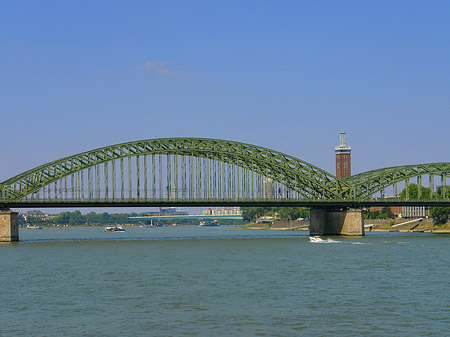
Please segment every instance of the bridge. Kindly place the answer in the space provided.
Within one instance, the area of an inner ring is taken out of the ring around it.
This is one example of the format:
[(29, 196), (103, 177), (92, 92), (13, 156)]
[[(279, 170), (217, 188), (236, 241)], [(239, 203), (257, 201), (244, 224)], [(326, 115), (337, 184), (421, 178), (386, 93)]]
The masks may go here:
[[(374, 170), (341, 179), (307, 162), (280, 152), (258, 146), (226, 140), (195, 138), (165, 138), (129, 142), (100, 148), (66, 157), (37, 167), (17, 175), (0, 183), (0, 207), (1, 211), (0, 228), (3, 220), (9, 227), (12, 208), (84, 207), (222, 206), (298, 206), (311, 207), (317, 222), (335, 221), (330, 218), (331, 211), (380, 205), (384, 206), (403, 205), (450, 206), (447, 196), (447, 175), (450, 171), (450, 163), (436, 163), (400, 166)], [(417, 195), (411, 196), (410, 187), (412, 179), (417, 179)], [(407, 193), (399, 193), (402, 189)]]

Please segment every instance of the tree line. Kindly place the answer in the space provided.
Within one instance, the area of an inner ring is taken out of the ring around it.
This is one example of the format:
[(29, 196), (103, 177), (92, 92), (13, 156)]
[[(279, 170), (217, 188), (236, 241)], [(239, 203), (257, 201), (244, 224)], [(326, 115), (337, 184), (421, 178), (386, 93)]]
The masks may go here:
[(131, 224), (138, 224), (140, 220), (138, 219), (134, 219), (131, 217), (146, 215), (143, 213), (133, 213), (129, 214), (125, 213), (119, 214), (110, 214), (106, 212), (100, 213), (91, 212), (84, 215), (79, 211), (75, 211), (73, 212), (62, 212), (57, 215), (49, 215), (48, 219), (44, 219), (39, 217), (28, 216), (26, 221), (23, 219), (19, 219), (19, 225), (23, 225), (28, 224), (46, 226), (58, 225), (81, 226), (99, 226), (108, 225)]
[[(71, 226), (95, 226), (118, 225), (123, 225), (127, 224), (136, 225), (167, 225), (175, 222), (182, 225), (198, 225), (200, 220), (196, 218), (188, 219), (177, 219), (175, 220), (170, 218), (153, 220), (145, 219), (135, 219), (134, 217), (146, 216), (149, 214), (143, 213), (132, 213), (110, 214), (106, 212), (100, 213), (91, 212), (84, 215), (79, 211), (72, 212), (62, 212), (57, 215), (49, 215), (48, 219), (35, 216), (27, 216), (27, 221), (23, 218), (19, 218), (19, 226), (36, 225), (48, 227), (55, 226), (62, 226), (66, 225)], [(241, 224), (242, 220), (226, 219), (221, 219), (219, 224), (224, 225)]]
[(246, 207), (242, 209), (242, 216), (244, 221), (248, 223), (256, 221), (259, 217), (266, 216), (273, 216), (280, 220), (295, 220), (299, 218), (308, 218), (310, 213), (308, 208), (301, 207)]

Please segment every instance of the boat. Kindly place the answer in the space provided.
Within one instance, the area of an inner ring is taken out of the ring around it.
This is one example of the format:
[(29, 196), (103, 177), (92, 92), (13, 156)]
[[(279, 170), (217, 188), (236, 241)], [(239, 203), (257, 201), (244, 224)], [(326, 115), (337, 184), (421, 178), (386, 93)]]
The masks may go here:
[(37, 225), (29, 225), (29, 224), (24, 228), (29, 229), (41, 229), (43, 228)]
[(214, 221), (201, 221), (199, 225), (199, 226), (204, 227), (216, 226), (220, 226), (220, 224), (218, 224), (217, 220), (212, 220)]
[(322, 242), (326, 242), (319, 236), (310, 236), (309, 238), (310, 242), (318, 243)]
[(126, 230), (121, 226), (108, 226), (106, 227), (105, 227), (104, 231), (107, 232), (123, 232)]

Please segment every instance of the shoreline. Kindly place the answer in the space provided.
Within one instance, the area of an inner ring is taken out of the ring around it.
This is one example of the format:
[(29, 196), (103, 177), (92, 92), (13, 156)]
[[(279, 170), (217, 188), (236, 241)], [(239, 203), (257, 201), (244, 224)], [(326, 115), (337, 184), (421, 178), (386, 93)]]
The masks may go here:
[[(376, 223), (366, 224), (365, 232), (381, 232), (404, 233), (425, 233), (446, 234), (450, 234), (450, 223), (447, 223), (438, 227), (435, 226), (433, 222), (426, 221), (422, 221), (415, 224), (402, 226), (400, 221), (398, 219), (394, 220), (390, 219), (386, 220), (382, 220), (378, 219), (377, 221), (371, 220), (368, 221)], [(294, 222), (280, 221), (273, 224), (262, 224), (250, 223), (240, 226), (233, 226), (233, 228), (241, 229), (262, 230), (298, 231), (309, 231), (309, 224), (305, 222), (300, 223)], [(94, 228), (99, 229), (104, 228), (109, 225), (87, 226), (88, 225), (73, 226), (64, 225), (60, 226), (41, 226), (42, 229), (59, 229), (82, 228)], [(148, 228), (157, 228), (157, 226), (150, 227), (152, 226), (125, 224), (122, 227), (135, 228), (143, 227)], [(19, 227), (19, 230), (31, 230), (34, 228)], [(196, 226), (194, 225), (177, 225), (180, 226)], [(393, 227), (396, 225), (403, 227), (401, 228)], [(169, 225), (160, 227), (173, 227)], [(397, 223), (392, 227), (392, 222)]]
[[(403, 219), (365, 219), (365, 233), (369, 232), (418, 233), (450, 234), (450, 222), (438, 226), (433, 222), (428, 220), (416, 219), (414, 221)], [(305, 222), (283, 221), (276, 221), (273, 223), (267, 223), (261, 224), (253, 223), (249, 223), (238, 228), (259, 229), (282, 230), (304, 230), (309, 231), (309, 223)]]

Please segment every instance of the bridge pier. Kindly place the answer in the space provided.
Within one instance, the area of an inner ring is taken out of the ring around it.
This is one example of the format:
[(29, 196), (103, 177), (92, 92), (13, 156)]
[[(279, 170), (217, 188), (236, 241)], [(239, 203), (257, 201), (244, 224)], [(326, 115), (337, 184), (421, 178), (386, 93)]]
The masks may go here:
[(10, 242), (19, 241), (19, 234), (18, 217), (18, 213), (13, 211), (7, 210), (2, 210), (0, 213), (0, 242)]
[(311, 208), (310, 213), (310, 235), (336, 235), (359, 236), (365, 235), (364, 230), (364, 218), (361, 210), (341, 210), (326, 208)]

